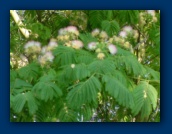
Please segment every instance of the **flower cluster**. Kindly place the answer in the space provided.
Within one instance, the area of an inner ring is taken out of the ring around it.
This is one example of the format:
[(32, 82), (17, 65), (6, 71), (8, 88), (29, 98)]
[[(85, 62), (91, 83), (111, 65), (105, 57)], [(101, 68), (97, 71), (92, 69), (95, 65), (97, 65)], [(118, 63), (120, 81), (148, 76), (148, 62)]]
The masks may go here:
[(65, 46), (74, 48), (75, 49), (80, 49), (84, 46), (82, 42), (83, 41), (77, 40), (71, 40), (73, 41), (69, 41), (64, 44)]
[(51, 39), (48, 45), (43, 47), (42, 46), (41, 53), (44, 54), (47, 52), (49, 52), (56, 48), (58, 45), (56, 39)]
[(157, 22), (157, 18), (155, 14), (155, 10), (147, 10), (147, 13), (152, 16), (152, 20), (153, 22)]
[(83, 41), (78, 40), (79, 33), (78, 29), (74, 26), (69, 26), (64, 28), (63, 28), (59, 30), (59, 34), (57, 38), (59, 40), (65, 42), (64, 45), (68, 47), (71, 47), (75, 49), (80, 49), (84, 46), (82, 42)]
[(52, 62), (54, 58), (53, 54), (51, 53), (53, 52), (45, 52), (44, 55), (39, 56), (38, 60), (41, 65), (44, 65), (48, 62)]
[(115, 35), (110, 38), (109, 38), (107, 42), (110, 44), (113, 44), (114, 43), (122, 47), (131, 51), (132, 52), (133, 52), (132, 49), (132, 45), (129, 43), (128, 38), (129, 40), (132, 39), (133, 41), (137, 41), (139, 34), (137, 30), (133, 29), (134, 28), (129, 25), (127, 25), (123, 27), (119, 33), (118, 36)]
[(12, 68), (16, 68), (14, 67), (19, 68), (26, 66), (28, 64), (28, 60), (24, 55), (20, 55), (18, 58), (18, 56), (13, 54), (14, 53), (10, 53), (10, 64)]
[(56, 39), (51, 39), (47, 46), (42, 47), (41, 54), (38, 59), (38, 60), (41, 65), (45, 65), (46, 63), (51, 62), (53, 61), (54, 57), (51, 51), (55, 49), (58, 45)]
[(79, 29), (84, 30), (87, 28), (87, 16), (84, 12), (80, 11), (74, 12), (76, 11), (68, 10), (67, 10), (63, 13), (65, 13), (67, 17), (71, 18), (70, 21), (70, 25), (74, 25), (78, 27)]
[(26, 43), (24, 47), (25, 51), (25, 53), (29, 55), (35, 53), (39, 53), (41, 50), (41, 44), (38, 42), (34, 41), (30, 41)]
[(101, 31), (98, 29), (94, 29), (91, 33), (92, 36), (95, 37), (99, 38), (101, 41), (106, 41), (108, 38), (108, 36), (106, 32), (105, 31)]
[(122, 30), (119, 34), (120, 37), (125, 38), (130, 34), (134, 33), (133, 32), (133, 28), (130, 26), (124, 26), (122, 29)]
[(38, 59), (38, 61), (41, 65), (45, 65), (46, 63), (51, 62), (53, 61), (54, 57), (51, 51), (57, 47), (58, 45), (56, 39), (51, 39), (47, 46), (45, 46), (41, 48), (41, 44), (39, 42), (33, 41), (29, 41), (29, 42), (25, 44), (24, 49), (25, 49), (25, 53), (28, 55), (32, 54), (32, 59)]
[(79, 49), (83, 47), (84, 46), (82, 42), (79, 40), (74, 40), (72, 41), (71, 42), (71, 46), (76, 49)]
[[(117, 52), (117, 48), (114, 44), (110, 44), (106, 43), (105, 45), (107, 46), (105, 47), (101, 49), (102, 48), (98, 48), (94, 51), (97, 53), (97, 58), (103, 60), (105, 57), (105, 53), (109, 53), (108, 52), (113, 55), (115, 55)], [(103, 50), (103, 51), (102, 52), (102, 50)]]
[(77, 28), (74, 26), (67, 26), (69, 27), (61, 28), (58, 32), (58, 34), (57, 39), (61, 41), (67, 41), (77, 39), (78, 35), (79, 37), (79, 32)]
[[(133, 50), (132, 46), (127, 39), (128, 38), (124, 38), (120, 36), (116, 36), (114, 35), (113, 37), (108, 40), (108, 41), (110, 44), (114, 43), (124, 48), (125, 49), (130, 50), (130, 52), (133, 52)], [(132, 34), (132, 39), (133, 37), (136, 41), (138, 35), (139, 34), (134, 32), (137, 30), (134, 30)]]
[(146, 23), (145, 19), (146, 21), (147, 19), (149, 23), (152, 23), (157, 22), (157, 16), (156, 18), (155, 10), (146, 10), (146, 12), (141, 12), (139, 15), (139, 24), (142, 26), (144, 26)]

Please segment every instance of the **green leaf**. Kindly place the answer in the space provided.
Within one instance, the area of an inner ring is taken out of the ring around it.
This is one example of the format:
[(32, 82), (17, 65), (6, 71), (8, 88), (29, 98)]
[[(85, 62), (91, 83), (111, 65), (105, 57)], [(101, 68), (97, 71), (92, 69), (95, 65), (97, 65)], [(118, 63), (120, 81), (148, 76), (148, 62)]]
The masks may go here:
[(62, 91), (61, 90), (55, 83), (51, 82), (44, 82), (41, 81), (39, 82), (33, 87), (33, 91), (39, 99), (46, 101), (54, 99), (52, 98), (54, 97), (58, 97), (62, 95)]
[(150, 73), (153, 78), (153, 80), (158, 80), (159, 82), (160, 78), (160, 72), (154, 70), (147, 66), (145, 66), (146, 69), (148, 73)]
[(88, 64), (92, 62), (95, 57), (95, 56), (90, 53), (90, 52), (83, 50), (79, 50), (81, 51), (77, 51), (76, 54), (76, 62), (79, 63), (83, 63)]
[(14, 99), (14, 97), (11, 93), (10, 95), (10, 108), (12, 108)]
[(122, 83), (123, 83), (124, 86), (128, 87), (129, 85), (129, 81), (127, 77), (124, 72), (117, 70), (113, 70), (113, 75), (116, 79)]
[(64, 68), (64, 73), (63, 71), (64, 77), (65, 79), (74, 81), (78, 80), (82, 80), (84, 78), (88, 77), (90, 75), (90, 71), (89, 71), (87, 66), (84, 64), (73, 64), (74, 67), (70, 67), (73, 65), (70, 65)]
[(32, 85), (28, 83), (23, 80), (16, 78), (18, 79), (15, 79), (13, 86), (13, 88), (17, 89), (18, 88), (19, 89), (25, 87), (31, 88), (32, 86)]
[(13, 70), (10, 70), (10, 81), (14, 81), (17, 77), (17, 72)]
[(15, 96), (14, 97), (13, 101), (13, 105), (12, 109), (13, 108), (15, 112), (20, 113), (24, 107), (24, 106), (26, 103), (27, 102), (29, 110), (29, 112), (31, 115), (35, 113), (38, 108), (38, 105), (34, 97), (33, 98), (33, 94), (30, 92), (25, 92), (27, 93), (22, 93)]
[(113, 36), (113, 35), (118, 33), (120, 30), (120, 28), (118, 22), (117, 23), (114, 19), (113, 21), (104, 20), (103, 22), (102, 20), (101, 26), (103, 30), (107, 32), (109, 36)]
[(83, 107), (82, 105), (79, 115), (79, 117), (81, 121), (89, 121), (91, 118), (93, 114), (93, 110), (92, 107), (91, 107), (88, 105), (84, 105)]
[(20, 77), (30, 82), (33, 80), (36, 81), (38, 79), (40, 71), (40, 69), (39, 65), (35, 63), (30, 63), (32, 64), (29, 64), (26, 66), (19, 69), (18, 72)]
[(134, 55), (129, 55), (127, 56), (116, 56), (115, 58), (115, 62), (116, 64), (115, 65), (119, 68), (123, 67), (121, 66), (125, 67), (126, 71), (129, 73), (133, 73), (134, 76), (138, 76), (146, 73), (144, 72), (146, 71), (144, 67), (143, 68), (142, 64), (140, 64)]
[(108, 20), (112, 20), (114, 16), (113, 15), (113, 10), (103, 10), (103, 14), (107, 19)]
[(32, 86), (31, 84), (26, 82), (26, 81), (16, 78), (14, 81), (10, 82), (10, 90), (11, 94), (15, 94), (13, 95), (20, 93), (30, 90), (31, 90)]
[(86, 48), (87, 46), (90, 42), (97, 42), (97, 39), (93, 37), (90, 33), (83, 33), (85, 34), (80, 34), (79, 37), (82, 41), (84, 44)]
[(93, 76), (90, 77), (90, 78), (83, 82), (81, 82), (75, 86), (71, 90), (68, 94), (67, 96), (67, 100), (70, 106), (76, 108), (74, 107), (78, 108), (82, 106), (83, 104), (90, 103), (92, 101), (96, 101), (98, 91), (101, 90), (101, 84), (97, 78)]
[(119, 21), (122, 25), (129, 24), (137, 24), (139, 19), (139, 11), (137, 10), (120, 10), (118, 16), (117, 17)]
[(38, 37), (43, 40), (46, 40), (50, 38), (51, 34), (51, 29), (50, 29), (41, 23), (32, 23), (34, 24), (30, 24), (32, 25), (28, 28), (31, 29), (33, 33), (38, 34)]
[(120, 47), (116, 46), (117, 48), (117, 54), (119, 55), (128, 56), (132, 56), (133, 55), (130, 51), (123, 49)]
[(31, 114), (34, 114), (38, 109), (38, 104), (35, 99), (32, 93), (30, 92), (28, 92), (26, 98), (27, 96), (27, 102), (29, 110), (30, 115)]
[(155, 88), (151, 85), (144, 81), (143, 81), (134, 89), (133, 93), (134, 101), (135, 104), (133, 105), (132, 112), (135, 116), (136, 115), (140, 112), (141, 112), (141, 118), (144, 119), (142, 118), (147, 118), (150, 114), (152, 112), (152, 108), (155, 109), (157, 105), (157, 92)]
[(50, 69), (47, 74), (44, 74), (41, 78), (40, 76), (40, 81), (43, 82), (52, 82), (50, 81), (54, 82), (56, 79), (56, 74), (55, 70), (51, 69)]
[(53, 53), (55, 56), (55, 62), (59, 65), (60, 63), (60, 66), (66, 65), (70, 64), (75, 63), (75, 50), (73, 48), (62, 46), (58, 46), (53, 52)]
[(123, 83), (122, 83), (117, 79), (114, 77), (105, 75), (103, 76), (103, 80), (105, 83), (105, 89), (109, 94), (110, 95), (116, 99), (119, 104), (129, 108), (132, 107), (133, 103), (133, 98), (131, 93), (128, 88), (124, 86)]
[(102, 22), (104, 18), (103, 19), (103, 15), (101, 11), (102, 10), (93, 10), (89, 11), (89, 18), (88, 19), (90, 20), (88, 20), (90, 24), (92, 27), (93, 28), (99, 28), (101, 24), (101, 22)]
[(76, 116), (77, 118), (77, 113), (66, 105), (66, 103), (64, 103), (59, 112), (58, 117), (61, 123), (62, 122), (76, 122), (77, 120)]
[(111, 74), (115, 69), (116, 68), (114, 64), (111, 60), (97, 60), (93, 61), (91, 64), (90, 63), (88, 67), (90, 71), (94, 73), (107, 74)]
[(54, 98), (52, 97), (57, 97), (62, 96), (62, 92), (60, 88), (56, 85), (55, 81), (56, 77), (54, 76), (56, 76), (54, 70), (50, 70), (47, 75), (42, 76), (37, 84), (35, 84), (32, 91), (36, 94), (36, 96), (42, 100), (46, 101), (51, 100)]
[(25, 96), (23, 92), (22, 94), (20, 94), (16, 95), (13, 101), (13, 104), (16, 104), (14, 105), (13, 106), (14, 111), (18, 113), (21, 112), (26, 102)]

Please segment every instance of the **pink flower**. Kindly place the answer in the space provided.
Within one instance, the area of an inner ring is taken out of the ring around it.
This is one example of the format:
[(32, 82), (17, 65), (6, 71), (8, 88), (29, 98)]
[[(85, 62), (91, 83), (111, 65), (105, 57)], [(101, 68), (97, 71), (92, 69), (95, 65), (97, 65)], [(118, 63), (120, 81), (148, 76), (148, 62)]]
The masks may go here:
[(108, 46), (109, 52), (113, 55), (117, 53), (117, 49), (115, 45), (111, 44), (109, 45)]
[(94, 37), (98, 35), (100, 32), (100, 30), (98, 29), (94, 29), (91, 34), (93, 35), (91, 36), (95, 36)]
[(49, 45), (48, 43), (47, 50), (50, 51), (52, 50), (59, 45), (57, 43), (55, 40), (50, 40)]
[(127, 34), (125, 31), (122, 31), (119, 33), (119, 37), (120, 36), (124, 38), (128, 35)]
[(26, 49), (30, 47), (39, 47), (40, 49), (41, 45), (40, 42), (34, 41), (30, 41), (26, 43), (24, 47)]
[(40, 42), (34, 41), (30, 41), (26, 43), (24, 47), (26, 53), (30, 54), (33, 53), (37, 53), (41, 51), (41, 46)]
[(67, 30), (69, 32), (73, 32), (77, 31), (77, 28), (74, 26), (69, 26), (64, 29)]
[(75, 26), (69, 26), (65, 28), (66, 31), (70, 33), (75, 33), (73, 34), (79, 35), (79, 31), (78, 30)]
[(40, 64), (45, 65), (49, 60), (49, 62), (53, 62), (54, 57), (52, 53), (50, 52), (46, 52), (44, 55), (39, 57), (38, 59), (40, 63)]
[(79, 40), (73, 40), (72, 42), (71, 40), (72, 47), (76, 49), (79, 49), (83, 47), (84, 46), (82, 42)]
[(95, 50), (96, 48), (96, 44), (97, 46), (96, 42), (91, 42), (88, 44), (88, 48), (91, 50)]
[(131, 26), (125, 26), (124, 28), (123, 26), (123, 31), (130, 32), (133, 30)]

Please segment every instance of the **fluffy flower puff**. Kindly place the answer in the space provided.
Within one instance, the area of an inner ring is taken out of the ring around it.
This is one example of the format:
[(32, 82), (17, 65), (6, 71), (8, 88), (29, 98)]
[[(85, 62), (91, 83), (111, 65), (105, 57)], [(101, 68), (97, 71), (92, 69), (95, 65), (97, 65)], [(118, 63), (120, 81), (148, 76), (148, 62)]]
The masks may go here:
[(79, 49), (83, 47), (84, 46), (82, 42), (79, 40), (73, 40), (72, 42), (71, 40), (72, 47), (76, 49)]
[(109, 38), (108, 37), (107, 33), (105, 31), (101, 31), (100, 36), (100, 38), (105, 39)]
[(119, 37), (120, 36), (124, 38), (127, 36), (127, 32), (126, 31), (122, 31), (119, 33)]
[(94, 29), (91, 34), (93, 37), (97, 36), (100, 32), (100, 30), (98, 29)]
[(97, 58), (103, 60), (105, 56), (104, 53), (98, 53)]
[(47, 50), (51, 51), (52, 50), (59, 45), (57, 43), (56, 40), (52, 39), (51, 39), (47, 47)]
[(70, 42), (66, 42), (64, 45), (68, 47), (71, 47), (71, 42), (69, 41)]
[(61, 28), (60, 30), (59, 28), (58, 35), (64, 35), (68, 32), (63, 28)]
[(50, 62), (52, 62), (54, 58), (53, 54), (51, 52), (47, 52), (42, 56), (40, 56), (38, 60), (39, 60), (40, 64), (44, 65), (45, 64), (49, 61)]
[(53, 54), (50, 52), (46, 52), (44, 56), (46, 57), (47, 61), (48, 61), (52, 62), (54, 58)]
[(147, 10), (147, 13), (154, 17), (155, 15), (155, 10)]
[(26, 49), (28, 49), (30, 47), (34, 47), (34, 46), (38, 47), (42, 47), (41, 46), (40, 42), (32, 41), (30, 41), (26, 43), (24, 47)]
[(117, 49), (115, 45), (111, 44), (109, 45), (108, 46), (109, 52), (113, 55), (117, 53)]
[(41, 51), (41, 46), (40, 42), (32, 41), (30, 41), (26, 43), (24, 47), (26, 53), (36, 53)]
[(49, 50), (47, 50), (47, 46), (44, 46), (43, 48), (42, 46), (41, 53), (44, 54)]
[(91, 50), (95, 50), (97, 45), (96, 42), (91, 42), (88, 44), (88, 48)]
[(58, 32), (59, 35), (66, 35), (68, 33), (72, 33), (78, 36), (79, 34), (79, 33), (78, 29), (74, 26), (69, 26), (65, 28), (61, 28)]
[(133, 30), (131, 26), (125, 26), (124, 28), (123, 26), (123, 31), (130, 32)]
[(75, 33), (73, 34), (79, 35), (79, 31), (78, 30), (75, 26), (69, 26), (65, 28), (66, 31), (70, 33)]
[(128, 41), (124, 43), (124, 47), (128, 49), (130, 48), (130, 43)]

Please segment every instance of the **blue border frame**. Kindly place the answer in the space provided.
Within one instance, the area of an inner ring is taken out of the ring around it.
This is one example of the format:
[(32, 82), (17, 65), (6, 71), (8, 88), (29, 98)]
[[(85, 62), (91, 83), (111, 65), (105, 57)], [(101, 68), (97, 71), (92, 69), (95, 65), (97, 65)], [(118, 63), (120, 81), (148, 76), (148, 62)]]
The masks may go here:
[[(161, 1), (159, 0), (108, 0), (104, 1), (100, 0), (62, 0), (64, 1), (55, 0), (0, 0), (0, 56), (0, 75), (1, 73), (0, 82), (1, 83), (0, 90), (1, 90), (0, 95), (0, 132), (10, 133), (49, 133), (58, 132), (67, 133), (113, 133), (117, 132), (122, 133), (162, 133), (171, 131), (170, 127), (171, 127), (172, 116), (171, 115), (172, 112), (171, 107), (171, 101), (172, 89), (170, 85), (171, 79), (171, 55), (172, 45), (171, 41), (172, 31), (172, 26), (170, 3), (166, 0)], [(9, 40), (9, 10), (12, 9), (61, 9), (98, 9), (147, 9), (161, 9), (161, 122), (159, 123), (97, 123), (35, 123), (10, 123), (9, 118), (9, 81), (9, 47), (10, 49)]]

